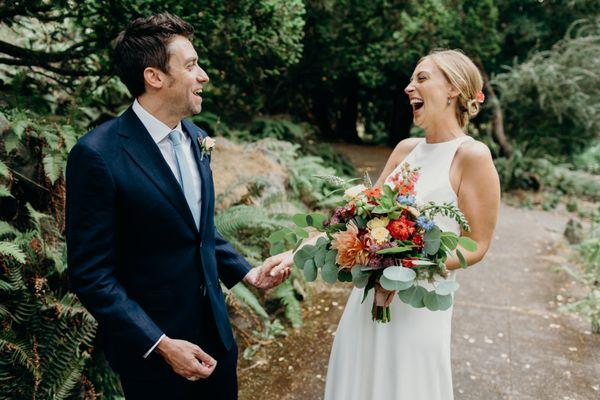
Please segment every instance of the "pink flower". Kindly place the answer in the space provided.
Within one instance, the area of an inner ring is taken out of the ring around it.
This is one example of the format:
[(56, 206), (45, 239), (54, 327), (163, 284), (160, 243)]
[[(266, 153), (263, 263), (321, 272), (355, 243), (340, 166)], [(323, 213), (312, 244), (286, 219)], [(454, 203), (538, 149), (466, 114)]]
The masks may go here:
[(476, 96), (476, 101), (479, 103), (483, 103), (485, 100), (485, 96), (483, 92), (481, 91), (479, 91)]

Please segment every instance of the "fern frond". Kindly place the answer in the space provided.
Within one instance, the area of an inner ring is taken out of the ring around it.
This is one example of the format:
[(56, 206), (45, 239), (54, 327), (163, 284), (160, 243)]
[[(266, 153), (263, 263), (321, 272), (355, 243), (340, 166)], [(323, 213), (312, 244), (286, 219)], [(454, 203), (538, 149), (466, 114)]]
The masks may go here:
[(18, 245), (13, 242), (7, 241), (0, 241), (0, 255), (5, 256), (12, 257), (16, 261), (22, 264), (24, 264), (26, 260), (26, 256), (24, 252), (20, 249)]
[(231, 288), (230, 291), (233, 295), (245, 305), (251, 309), (258, 315), (264, 319), (269, 321), (269, 316), (265, 310), (262, 306), (259, 300), (250, 289), (242, 283), (238, 283), (238, 284)]
[(286, 317), (290, 322), (294, 328), (300, 328), (303, 324), (303, 317), (301, 305), (296, 296), (294, 288), (290, 280), (289, 279), (271, 291), (270, 297), (277, 299), (286, 307), (284, 313)]

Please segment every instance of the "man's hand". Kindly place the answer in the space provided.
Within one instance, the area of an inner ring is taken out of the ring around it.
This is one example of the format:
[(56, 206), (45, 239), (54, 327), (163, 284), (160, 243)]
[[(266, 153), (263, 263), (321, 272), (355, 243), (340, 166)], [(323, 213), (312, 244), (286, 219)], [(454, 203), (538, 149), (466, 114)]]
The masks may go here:
[(261, 266), (252, 269), (244, 278), (244, 282), (245, 282), (257, 288), (266, 290), (274, 287), (282, 283), (286, 279), (288, 278), (291, 273), (291, 268), (281, 265), (281, 261), (280, 261), (282, 254), (268, 258)]
[(199, 346), (184, 340), (172, 339), (165, 336), (157, 346), (156, 350), (172, 368), (174, 372), (185, 378), (190, 380), (205, 379), (209, 377), (216, 367), (217, 361), (202, 350)]

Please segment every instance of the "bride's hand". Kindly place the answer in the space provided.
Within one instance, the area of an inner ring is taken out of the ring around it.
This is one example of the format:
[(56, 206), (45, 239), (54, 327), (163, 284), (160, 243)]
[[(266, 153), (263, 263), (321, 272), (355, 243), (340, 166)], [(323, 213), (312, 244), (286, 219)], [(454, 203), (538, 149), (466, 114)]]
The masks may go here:
[(394, 297), (397, 292), (395, 291), (391, 291), (384, 289), (378, 282), (375, 287), (375, 305), (383, 307), (388, 307), (391, 303)]
[(288, 276), (291, 272), (291, 269), (294, 263), (293, 251), (290, 250), (283, 253), (278, 254), (274, 256), (270, 257), (264, 261), (263, 265), (266, 269), (270, 271), (270, 276), (276, 276), (280, 274), (284, 274)]

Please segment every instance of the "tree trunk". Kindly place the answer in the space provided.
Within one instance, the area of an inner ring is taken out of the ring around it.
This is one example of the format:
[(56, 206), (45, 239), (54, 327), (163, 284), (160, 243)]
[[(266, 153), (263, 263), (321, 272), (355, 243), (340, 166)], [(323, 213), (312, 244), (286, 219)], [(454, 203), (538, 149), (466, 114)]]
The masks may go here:
[(390, 123), (389, 133), (387, 142), (389, 146), (395, 147), (398, 142), (409, 137), (410, 136), (410, 132), (413, 122), (412, 110), (408, 98), (402, 88), (397, 88), (393, 94), (393, 102)]
[(359, 138), (357, 129), (358, 111), (358, 83), (354, 80), (346, 80), (341, 82), (341, 86), (345, 95), (342, 98), (340, 116), (337, 122), (336, 127), (337, 136), (346, 142), (353, 143), (361, 143), (361, 139)]
[(512, 155), (513, 150), (511, 145), (507, 139), (504, 129), (503, 113), (500, 102), (493, 87), (490, 82), (489, 77), (483, 68), (480, 67), (484, 80), (484, 86), (487, 92), (487, 99), (490, 103), (492, 108), (492, 131), (493, 137), (500, 147), (502, 156), (509, 157)]

